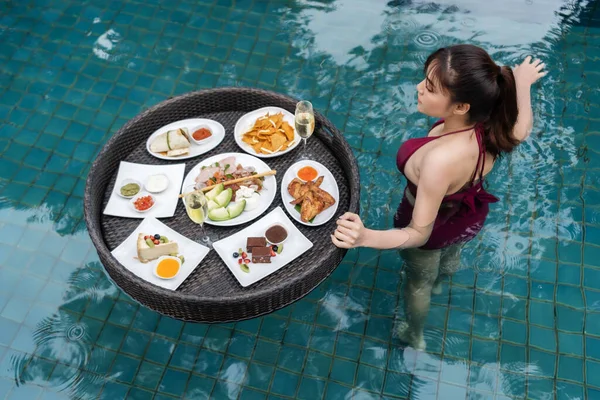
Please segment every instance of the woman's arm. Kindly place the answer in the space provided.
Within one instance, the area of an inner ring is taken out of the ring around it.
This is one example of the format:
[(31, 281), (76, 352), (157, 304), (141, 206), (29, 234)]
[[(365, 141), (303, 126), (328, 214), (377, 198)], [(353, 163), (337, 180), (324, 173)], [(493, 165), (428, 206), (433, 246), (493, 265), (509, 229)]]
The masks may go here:
[(386, 230), (376, 230), (365, 228), (358, 214), (346, 213), (337, 221), (338, 227), (331, 239), (335, 245), (342, 248), (367, 247), (378, 249), (396, 249), (420, 247), (426, 243), (429, 238), (442, 201), (450, 185), (447, 166), (438, 158), (428, 156), (423, 161), (424, 167), (419, 178), (418, 191), (415, 202), (411, 223), (406, 228)]
[(513, 137), (520, 141), (526, 140), (530, 135), (533, 125), (533, 115), (531, 103), (531, 86), (540, 78), (547, 74), (543, 69), (545, 65), (538, 58), (532, 62), (529, 55), (520, 65), (514, 67), (513, 72), (515, 80), (517, 96), (518, 114), (517, 121), (513, 130)]

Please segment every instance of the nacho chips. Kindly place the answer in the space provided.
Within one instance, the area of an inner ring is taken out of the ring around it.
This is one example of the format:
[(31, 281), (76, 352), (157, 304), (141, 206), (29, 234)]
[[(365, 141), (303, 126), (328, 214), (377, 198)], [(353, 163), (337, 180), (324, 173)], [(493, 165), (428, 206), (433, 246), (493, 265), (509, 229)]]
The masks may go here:
[(272, 154), (280, 151), (284, 151), (295, 143), (294, 128), (283, 120), (283, 113), (278, 113), (273, 115), (267, 114), (257, 119), (253, 127), (247, 132), (242, 135), (242, 141), (248, 144), (259, 154)]

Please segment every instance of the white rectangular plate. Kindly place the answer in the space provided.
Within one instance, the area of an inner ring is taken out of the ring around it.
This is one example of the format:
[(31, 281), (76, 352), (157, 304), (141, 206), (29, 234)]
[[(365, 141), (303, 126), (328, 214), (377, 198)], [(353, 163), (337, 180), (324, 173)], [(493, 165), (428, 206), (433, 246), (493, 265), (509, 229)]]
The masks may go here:
[[(149, 217), (144, 219), (125, 241), (112, 251), (112, 255), (126, 268), (139, 277), (151, 283), (164, 288), (172, 290), (176, 290), (191, 273), (201, 262), (208, 253), (210, 249), (189, 239), (170, 228), (155, 218)], [(166, 236), (169, 240), (177, 242), (179, 247), (179, 254), (184, 256), (185, 260), (178, 274), (174, 279), (162, 279), (154, 275), (154, 270), (157, 264), (158, 260), (154, 260), (147, 263), (140, 262), (137, 258), (137, 238), (139, 233), (156, 234), (161, 234)]]
[[(165, 165), (149, 165), (132, 163), (121, 161), (114, 188), (108, 203), (103, 214), (114, 216), (133, 218), (141, 218), (152, 217), (159, 218), (172, 217), (175, 212), (182, 183), (185, 168), (185, 164)], [(134, 209), (129, 199), (121, 197), (117, 192), (120, 187), (120, 183), (125, 179), (134, 179), (140, 182), (142, 186), (142, 192), (146, 192), (144, 186), (148, 177), (152, 175), (161, 173), (166, 175), (169, 180), (169, 185), (166, 190), (160, 193), (152, 194), (156, 199), (156, 203), (154, 207), (146, 212), (139, 212)]]
[[(223, 260), (232, 273), (243, 287), (249, 286), (280, 269), (310, 249), (313, 245), (295, 226), (279, 206), (268, 214), (253, 224), (235, 234), (214, 243), (213, 246), (215, 250)], [(274, 223), (278, 223), (284, 226), (288, 232), (288, 237), (284, 244), (283, 252), (272, 257), (270, 264), (249, 264), (250, 272), (247, 273), (241, 270), (237, 258), (233, 258), (233, 253), (238, 251), (239, 248), (246, 250), (247, 238), (264, 236), (265, 230)]]

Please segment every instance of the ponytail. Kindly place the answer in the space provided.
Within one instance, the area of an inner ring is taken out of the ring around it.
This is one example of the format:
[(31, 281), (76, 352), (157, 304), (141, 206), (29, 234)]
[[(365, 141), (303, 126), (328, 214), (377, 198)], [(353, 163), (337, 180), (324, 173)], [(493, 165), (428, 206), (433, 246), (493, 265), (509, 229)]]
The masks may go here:
[(484, 129), (486, 133), (483, 137), (486, 150), (496, 157), (503, 153), (511, 152), (520, 142), (513, 135), (513, 130), (517, 120), (518, 114), (516, 87), (514, 76), (511, 68), (506, 66), (498, 67), (497, 81), (498, 89), (498, 96), (489, 117), (484, 123)]

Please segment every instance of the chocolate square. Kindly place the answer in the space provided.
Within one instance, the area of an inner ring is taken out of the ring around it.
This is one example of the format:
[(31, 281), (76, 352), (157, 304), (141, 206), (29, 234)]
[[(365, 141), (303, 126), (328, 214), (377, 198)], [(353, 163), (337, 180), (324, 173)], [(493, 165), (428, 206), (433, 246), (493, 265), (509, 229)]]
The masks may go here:
[(254, 248), (257, 247), (265, 247), (267, 243), (265, 237), (248, 237), (247, 240), (246, 250), (248, 253), (252, 253)]
[(270, 263), (271, 261), (271, 248), (269, 247), (255, 247), (253, 248), (252, 257), (252, 262), (255, 263)]

